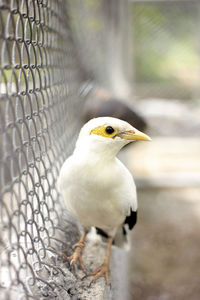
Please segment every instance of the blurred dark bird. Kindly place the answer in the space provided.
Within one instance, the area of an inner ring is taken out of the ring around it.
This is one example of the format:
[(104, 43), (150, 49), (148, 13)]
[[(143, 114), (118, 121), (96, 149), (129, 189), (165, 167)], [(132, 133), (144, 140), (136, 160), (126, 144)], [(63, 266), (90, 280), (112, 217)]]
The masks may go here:
[(106, 116), (118, 118), (127, 122), (131, 125), (137, 128), (142, 131), (145, 131), (147, 125), (143, 117), (141, 117), (139, 113), (135, 111), (131, 105), (126, 103), (123, 99), (119, 99), (115, 97), (109, 92), (105, 89), (96, 87), (94, 88), (88, 93), (83, 112), (83, 121), (86, 122), (93, 118)]

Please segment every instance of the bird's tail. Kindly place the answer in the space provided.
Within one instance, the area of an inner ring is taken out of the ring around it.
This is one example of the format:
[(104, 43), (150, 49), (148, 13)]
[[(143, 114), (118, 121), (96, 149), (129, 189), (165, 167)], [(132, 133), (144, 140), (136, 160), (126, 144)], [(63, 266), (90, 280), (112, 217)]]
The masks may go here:
[(116, 246), (125, 250), (129, 250), (130, 246), (129, 239), (126, 229), (123, 225), (122, 227), (119, 228), (116, 234), (114, 239), (114, 243), (112, 243)]

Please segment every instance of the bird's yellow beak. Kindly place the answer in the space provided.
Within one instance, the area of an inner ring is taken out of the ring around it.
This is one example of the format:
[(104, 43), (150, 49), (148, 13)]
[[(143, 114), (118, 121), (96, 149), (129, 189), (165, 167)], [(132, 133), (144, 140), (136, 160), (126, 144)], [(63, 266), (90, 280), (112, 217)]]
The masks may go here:
[(123, 139), (128, 140), (133, 140), (131, 141), (138, 140), (147, 141), (151, 141), (151, 138), (147, 135), (140, 131), (134, 128), (134, 130), (127, 131), (121, 132), (115, 135)]

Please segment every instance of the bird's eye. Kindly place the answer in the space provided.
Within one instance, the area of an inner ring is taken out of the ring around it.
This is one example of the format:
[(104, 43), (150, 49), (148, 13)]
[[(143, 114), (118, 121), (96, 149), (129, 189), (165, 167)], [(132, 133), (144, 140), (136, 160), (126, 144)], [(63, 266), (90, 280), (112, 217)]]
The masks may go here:
[(107, 132), (105, 133), (112, 134), (114, 131), (113, 127), (109, 126), (107, 126), (105, 130)]

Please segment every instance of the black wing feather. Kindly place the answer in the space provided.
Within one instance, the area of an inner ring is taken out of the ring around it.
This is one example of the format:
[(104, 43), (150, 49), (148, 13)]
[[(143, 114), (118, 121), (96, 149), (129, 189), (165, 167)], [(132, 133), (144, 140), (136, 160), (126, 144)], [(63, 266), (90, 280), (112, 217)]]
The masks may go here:
[(137, 222), (137, 211), (133, 211), (131, 208), (130, 214), (131, 215), (127, 216), (124, 222), (124, 226), (126, 224), (128, 224), (128, 226), (130, 230), (134, 227)]
[(107, 238), (109, 237), (107, 233), (101, 229), (97, 227), (95, 227), (96, 229), (97, 234), (101, 235), (102, 237)]
[[(126, 218), (122, 227), (122, 231), (123, 235), (127, 236), (126, 235), (127, 233), (125, 228), (124, 225), (127, 224), (128, 224), (129, 230), (133, 229), (133, 228), (137, 222), (137, 211), (133, 211), (131, 208), (130, 213), (130, 215), (126, 217)], [(96, 230), (97, 234), (99, 234), (105, 238), (108, 238), (109, 237), (107, 233), (101, 229), (97, 227), (96, 226)]]

